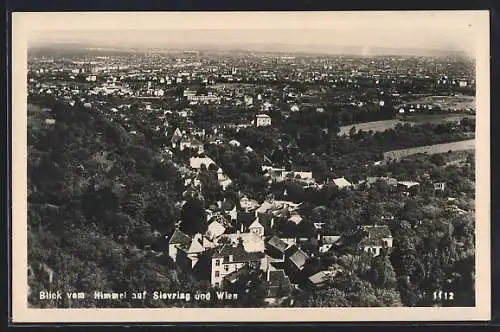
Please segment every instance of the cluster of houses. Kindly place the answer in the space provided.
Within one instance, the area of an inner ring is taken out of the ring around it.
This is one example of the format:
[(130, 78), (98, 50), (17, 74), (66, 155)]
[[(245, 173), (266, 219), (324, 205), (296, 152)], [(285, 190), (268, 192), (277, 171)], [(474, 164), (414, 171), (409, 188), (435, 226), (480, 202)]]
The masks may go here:
[(223, 172), (222, 168), (218, 167), (214, 161), (209, 157), (191, 157), (189, 160), (189, 164), (191, 172), (186, 173), (184, 177), (185, 185), (189, 187), (188, 189), (199, 189), (201, 184), (199, 177), (202, 169), (211, 167), (213, 164), (217, 169), (217, 179), (219, 184), (222, 188), (224, 190), (234, 182)]
[(188, 149), (194, 149), (199, 155), (204, 153), (204, 144), (202, 141), (205, 136), (205, 131), (195, 132), (191, 132), (187, 135), (186, 131), (182, 131), (178, 128), (176, 128), (172, 136), (171, 141), (171, 145), (172, 149), (178, 149), (181, 151)]
[[(253, 271), (258, 271), (260, 279), (266, 282), (266, 302), (271, 303), (276, 303), (284, 299), (296, 288), (320, 288), (326, 285), (329, 280), (342, 270), (336, 265), (320, 269), (315, 268), (314, 261), (330, 251), (352, 242), (352, 238), (357, 235), (356, 245), (363, 251), (374, 256), (380, 255), (383, 249), (389, 250), (392, 246), (392, 237), (388, 227), (384, 225), (362, 226), (355, 234), (337, 235), (323, 235), (319, 233), (313, 238), (281, 238), (268, 231), (256, 215), (253, 222), (247, 224), (241, 223), (241, 228), (235, 229), (233, 222), (220, 215), (208, 217), (210, 222), (207, 231), (203, 234), (187, 235), (177, 228), (168, 238), (168, 253), (172, 260), (183, 268), (194, 272), (202, 278), (209, 279), (213, 287), (223, 289), (229, 289), (238, 282), (245, 281)], [(318, 254), (302, 246), (306, 243), (315, 243)]]
[[(182, 232), (182, 222), (178, 224), (174, 232), (168, 236), (168, 256), (182, 268), (190, 271), (201, 279), (210, 280), (211, 285), (216, 288), (230, 290), (237, 285), (245, 284), (250, 276), (255, 275), (266, 285), (266, 302), (271, 304), (283, 301), (296, 288), (322, 288), (342, 270), (338, 265), (318, 268), (318, 260), (333, 250), (354, 244), (360, 250), (374, 256), (380, 255), (384, 249), (389, 250), (392, 246), (392, 237), (388, 227), (384, 225), (362, 226), (351, 234), (324, 234), (321, 225), (314, 225), (314, 234), (308, 237), (280, 237), (279, 226), (284, 223), (298, 225), (304, 222), (299, 210), (301, 203), (270, 198), (260, 202), (241, 194), (238, 202), (231, 203), (227, 201), (217, 203), (206, 210), (206, 232), (188, 235)], [(209, 158), (194, 157), (190, 159), (190, 167), (194, 170), (200, 170), (203, 165), (208, 166), (215, 163)], [(185, 177), (186, 184), (194, 193), (201, 182), (195, 178)], [(218, 173), (223, 179), (223, 172), (219, 169)], [(307, 178), (312, 175), (307, 172), (303, 176)]]
[[(256, 275), (266, 284), (266, 301), (271, 304), (280, 303), (295, 289), (324, 288), (342, 269), (339, 265), (325, 266), (319, 263), (323, 256), (347, 246), (354, 246), (361, 252), (374, 256), (378, 256), (393, 247), (393, 239), (388, 225), (371, 225), (359, 226), (355, 231), (344, 234), (326, 234), (321, 223), (314, 223), (313, 235), (306, 237), (284, 237), (282, 232), (278, 231), (281, 224), (299, 225), (304, 222), (300, 212), (301, 203), (270, 198), (260, 202), (239, 193), (239, 201), (233, 203), (220, 201), (206, 210), (207, 218), (206, 232), (188, 235), (182, 232), (179, 226), (168, 238), (168, 255), (180, 266), (209, 281), (214, 288), (229, 289), (245, 283), (251, 275)], [(381, 180), (390, 186), (408, 192), (411, 188), (418, 187), (420, 183), (412, 181), (402, 181), (389, 177), (369, 177), (354, 185), (343, 177), (329, 180), (340, 188), (350, 188), (355, 189), (362, 185), (369, 186)], [(196, 193), (199, 188), (200, 182), (196, 175), (204, 165), (208, 167), (216, 162), (207, 157), (194, 157), (190, 159), (191, 177), (185, 176), (185, 183), (189, 191)], [(311, 172), (295, 172), (264, 165), (263, 169), (273, 181), (281, 181), (289, 177), (299, 178), (308, 181), (314, 181)], [(221, 184), (225, 179), (223, 171), (217, 167), (218, 178)], [(444, 190), (445, 183), (434, 183), (434, 190)]]

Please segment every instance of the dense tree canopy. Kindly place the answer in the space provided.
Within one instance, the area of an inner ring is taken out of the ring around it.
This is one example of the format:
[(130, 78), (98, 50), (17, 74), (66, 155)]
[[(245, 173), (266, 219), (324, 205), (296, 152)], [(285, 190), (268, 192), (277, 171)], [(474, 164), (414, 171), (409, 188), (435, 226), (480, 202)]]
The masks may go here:
[[(138, 289), (146, 286), (167, 289), (179, 289), (180, 283), (174, 276), (177, 268), (168, 262), (149, 255), (147, 247), (155, 244), (154, 230), (164, 234), (171, 232), (180, 215), (174, 204), (176, 195), (174, 190), (179, 177), (174, 166), (160, 160), (150, 148), (135, 143), (133, 137), (119, 125), (108, 121), (96, 111), (85, 109), (79, 105), (71, 108), (54, 102), (46, 105), (57, 122), (51, 127), (41, 126), (36, 114), (28, 114), (29, 123), (28, 202), (28, 259), (33, 274), (30, 280), (31, 304), (37, 306), (47, 306), (35, 296), (42, 289), (58, 289), (62, 291), (104, 291)], [(90, 307), (99, 305), (89, 298), (77, 306)], [(73, 304), (66, 299), (57, 305), (69, 307)], [(138, 305), (130, 303), (114, 303), (115, 306)], [(100, 305), (111, 305), (99, 301)], [(129, 277), (123, 278), (124, 273)]]

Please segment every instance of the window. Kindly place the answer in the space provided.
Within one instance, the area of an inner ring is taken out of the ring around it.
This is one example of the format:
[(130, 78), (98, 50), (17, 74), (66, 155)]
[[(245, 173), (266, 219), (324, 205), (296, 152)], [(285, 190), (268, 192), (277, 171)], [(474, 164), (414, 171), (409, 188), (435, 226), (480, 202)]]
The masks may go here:
[(228, 272), (229, 270), (229, 265), (227, 264), (225, 265), (224, 266), (224, 271)]
[(218, 266), (216, 267), (220, 266), (220, 260), (217, 259), (215, 262), (215, 266)]
[(218, 278), (219, 276), (219, 271), (216, 271), (215, 273), (215, 277)]

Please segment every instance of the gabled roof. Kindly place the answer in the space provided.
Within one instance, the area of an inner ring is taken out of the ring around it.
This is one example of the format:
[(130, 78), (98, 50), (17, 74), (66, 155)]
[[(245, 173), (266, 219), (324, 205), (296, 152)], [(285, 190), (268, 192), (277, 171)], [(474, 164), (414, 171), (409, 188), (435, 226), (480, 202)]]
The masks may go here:
[(270, 210), (273, 206), (273, 204), (267, 201), (264, 201), (256, 211), (258, 213), (264, 213)]
[(275, 248), (281, 252), (283, 252), (284, 253), (288, 247), (288, 244), (283, 241), (279, 238), (275, 236), (274, 236), (270, 238), (267, 243), (274, 248)]
[(219, 222), (216, 220), (215, 220), (211, 222), (208, 227), (207, 234), (208, 235), (212, 237), (217, 237), (221, 235), (225, 232), (226, 228)]
[(294, 264), (297, 268), (301, 270), (304, 266), (309, 258), (309, 256), (303, 251), (298, 247), (295, 245), (286, 250), (289, 256), (289, 258), (290, 262)]
[(418, 186), (419, 184), (418, 182), (408, 181), (400, 181), (399, 180), (398, 185), (406, 186), (404, 187), (410, 188), (414, 186)]
[(352, 184), (343, 177), (339, 178), (333, 179), (334, 184), (341, 189), (347, 187), (351, 186)]
[(315, 285), (319, 285), (327, 281), (331, 278), (332, 273), (329, 271), (321, 271), (309, 277), (309, 281)]
[(275, 269), (277, 270), (273, 270), (269, 271), (269, 278), (268, 283), (269, 281), (270, 285), (275, 286), (280, 285), (283, 280), (284, 282), (285, 277), (287, 277), (283, 269)]
[(193, 239), (187, 251), (187, 253), (199, 253), (205, 251), (204, 247), (201, 244), (198, 240), (194, 239)]
[(178, 128), (176, 128), (173, 134), (173, 136), (175, 136), (182, 137), (182, 133), (180, 129)]
[(286, 293), (291, 290), (292, 286), (289, 278), (281, 268), (277, 270), (269, 271), (268, 289), (266, 297), (275, 297), (279, 295), (280, 291)]
[(190, 245), (191, 241), (191, 238), (178, 229), (175, 229), (174, 233), (172, 235), (169, 240), (169, 244), (171, 245), (173, 244)]
[(264, 226), (260, 223), (258, 218), (256, 218), (249, 227), (250, 228), (263, 228)]

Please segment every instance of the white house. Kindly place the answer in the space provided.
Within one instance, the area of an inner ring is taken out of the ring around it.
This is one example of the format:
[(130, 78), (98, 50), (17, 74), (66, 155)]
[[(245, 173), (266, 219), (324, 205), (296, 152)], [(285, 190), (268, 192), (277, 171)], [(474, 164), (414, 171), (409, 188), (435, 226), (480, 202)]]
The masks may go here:
[(378, 256), (380, 253), (382, 248), (392, 248), (393, 244), (393, 239), (389, 227), (386, 225), (376, 225), (372, 226), (362, 226), (361, 228), (367, 235), (360, 243), (361, 248), (366, 252), (374, 256)]
[(215, 163), (211, 158), (207, 157), (194, 157), (190, 158), (190, 167), (194, 169), (199, 170), (200, 169), (202, 164), (203, 164), (208, 168), (211, 164), (215, 164)]
[(264, 126), (270, 126), (271, 124), (271, 118), (269, 115), (263, 114), (260, 114), (256, 115), (256, 125), (257, 127)]
[(265, 256), (262, 252), (248, 252), (242, 247), (238, 245), (233, 246), (231, 245), (225, 245), (212, 256), (211, 273), (211, 282), (212, 286), (217, 287), (221, 286), (224, 278), (232, 273), (237, 271), (244, 267), (247, 264), (254, 264), (260, 267)]
[(258, 218), (257, 217), (249, 227), (249, 231), (258, 235), (262, 237), (264, 236), (264, 226), (260, 223)]

